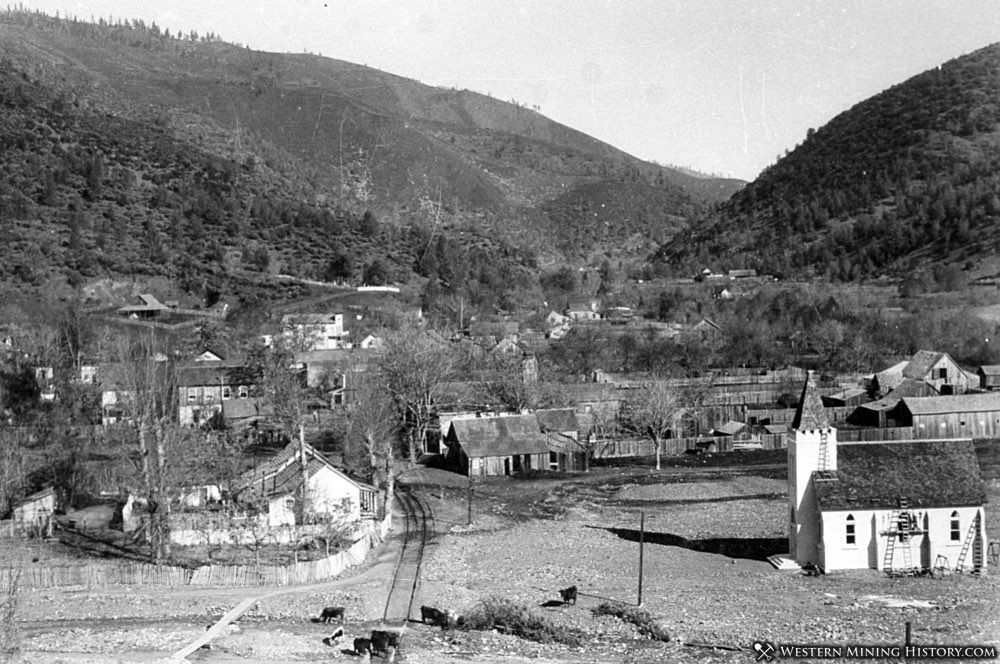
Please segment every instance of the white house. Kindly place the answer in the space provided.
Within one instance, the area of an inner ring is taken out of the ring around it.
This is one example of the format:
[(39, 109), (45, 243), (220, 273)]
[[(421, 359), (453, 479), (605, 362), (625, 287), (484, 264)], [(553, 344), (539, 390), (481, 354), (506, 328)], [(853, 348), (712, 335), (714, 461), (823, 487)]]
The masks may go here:
[[(377, 509), (377, 497), (375, 487), (356, 481), (330, 464), (323, 455), (307, 444), (305, 446), (309, 509), (313, 515), (340, 516), (351, 522), (373, 516)], [(266, 500), (268, 508), (268, 526), (295, 525), (296, 501), (301, 499), (302, 479), (299, 442), (292, 442), (273, 458), (241, 476), (239, 489), (235, 492), (240, 500), (250, 496), (258, 496)]]
[(899, 441), (876, 443), (838, 443), (836, 429), (830, 426), (810, 372), (794, 419), (788, 448), (790, 557), (799, 565), (811, 563), (825, 570), (873, 568), (896, 574), (938, 568), (962, 571), (979, 570), (984, 565), (987, 540), (984, 509), (986, 494), (974, 448), (970, 439)]
[(305, 350), (330, 350), (345, 347), (348, 334), (344, 329), (344, 317), (342, 313), (331, 314), (293, 314), (285, 315), (282, 319), (283, 334), (289, 341), (302, 341), (306, 346)]

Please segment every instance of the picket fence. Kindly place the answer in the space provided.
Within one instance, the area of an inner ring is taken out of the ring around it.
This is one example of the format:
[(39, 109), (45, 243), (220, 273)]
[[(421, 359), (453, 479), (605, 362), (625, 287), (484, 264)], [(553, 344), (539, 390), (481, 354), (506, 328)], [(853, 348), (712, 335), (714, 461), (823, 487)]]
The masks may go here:
[(38, 589), (68, 586), (80, 586), (96, 588), (125, 585), (223, 587), (283, 586), (315, 582), (336, 577), (348, 568), (361, 564), (370, 550), (385, 539), (391, 526), (391, 515), (387, 515), (381, 522), (370, 522), (364, 535), (350, 547), (334, 555), (316, 560), (299, 562), (288, 566), (252, 565), (237, 566), (225, 565), (206, 565), (194, 569), (172, 566), (140, 563), (132, 564), (61, 566), (43, 566), (26, 563), (18, 570), (0, 569), (0, 589), (5, 589), (11, 577), (19, 573), (18, 586), (22, 589)]

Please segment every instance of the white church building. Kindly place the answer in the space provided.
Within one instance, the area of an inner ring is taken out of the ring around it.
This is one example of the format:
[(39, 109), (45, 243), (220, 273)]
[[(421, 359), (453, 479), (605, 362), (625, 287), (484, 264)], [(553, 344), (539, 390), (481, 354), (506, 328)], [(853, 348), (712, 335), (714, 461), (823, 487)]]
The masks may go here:
[(837, 443), (837, 430), (830, 425), (810, 371), (795, 416), (788, 449), (789, 538), (790, 558), (800, 566), (811, 563), (825, 571), (872, 568), (892, 574), (911, 574), (923, 570), (947, 570), (965, 572), (985, 572), (987, 541), (984, 510), (986, 495), (972, 441), (964, 439)]

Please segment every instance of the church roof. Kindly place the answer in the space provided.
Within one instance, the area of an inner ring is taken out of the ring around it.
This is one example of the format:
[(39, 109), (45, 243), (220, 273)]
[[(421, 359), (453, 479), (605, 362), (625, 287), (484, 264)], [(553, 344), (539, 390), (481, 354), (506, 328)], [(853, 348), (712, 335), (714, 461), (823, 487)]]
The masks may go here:
[(825, 429), (831, 427), (819, 393), (815, 384), (813, 371), (809, 371), (806, 380), (792, 424), (792, 429), (799, 430)]
[(906, 498), (912, 508), (979, 506), (986, 502), (986, 493), (973, 443), (968, 439), (955, 439), (878, 443), (837, 444), (837, 470), (831, 476), (813, 475), (818, 505), (822, 511), (861, 509), (889, 509), (897, 506), (899, 497)]

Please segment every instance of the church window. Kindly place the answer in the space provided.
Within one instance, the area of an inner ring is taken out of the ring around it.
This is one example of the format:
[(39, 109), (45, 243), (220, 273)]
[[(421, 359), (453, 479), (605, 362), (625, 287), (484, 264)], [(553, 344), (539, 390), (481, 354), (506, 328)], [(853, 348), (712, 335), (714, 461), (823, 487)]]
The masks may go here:
[(961, 541), (960, 517), (957, 511), (953, 511), (951, 515), (950, 528), (950, 541)]
[(846, 544), (852, 545), (856, 543), (855, 526), (855, 521), (853, 515), (848, 515), (846, 519), (845, 538)]

